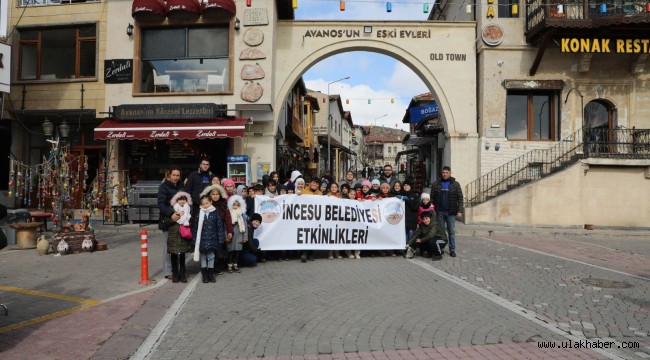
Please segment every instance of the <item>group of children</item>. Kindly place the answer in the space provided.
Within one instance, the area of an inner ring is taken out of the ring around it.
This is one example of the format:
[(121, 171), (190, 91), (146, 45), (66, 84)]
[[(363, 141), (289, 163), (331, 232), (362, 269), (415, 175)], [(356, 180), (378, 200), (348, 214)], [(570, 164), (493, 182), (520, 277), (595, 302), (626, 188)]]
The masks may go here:
[[(330, 196), (357, 201), (362, 201), (396, 197), (405, 202), (405, 228), (407, 241), (404, 254), (418, 253), (429, 256), (436, 260), (441, 259), (447, 240), (446, 233), (435, 220), (435, 209), (428, 194), (423, 194), (418, 198), (409, 182), (395, 181), (392, 186), (388, 183), (377, 180), (365, 180), (359, 183), (344, 183), (340, 186), (335, 182), (312, 178), (309, 186), (301, 176), (290, 181), (291, 186), (280, 184), (273, 177), (267, 181), (266, 186), (258, 184), (247, 189), (240, 186), (235, 194), (229, 193), (218, 183), (206, 187), (201, 193), (199, 206), (194, 208), (196, 214), (192, 213), (192, 202), (189, 193), (180, 191), (173, 197), (170, 204), (180, 217), (177, 221), (178, 229), (170, 228), (170, 232), (176, 232), (168, 239), (168, 247), (183, 256), (172, 262), (173, 268), (180, 267), (174, 272), (173, 282), (185, 282), (184, 252), (193, 251), (193, 260), (200, 263), (203, 283), (216, 282), (215, 275), (222, 272), (220, 267), (215, 268), (218, 259), (225, 259), (227, 266), (222, 268), (229, 273), (239, 273), (240, 252), (247, 251), (255, 256), (256, 260), (265, 261), (265, 255), (260, 249), (255, 233), (262, 223), (262, 216), (254, 212), (254, 199), (256, 195), (276, 196), (286, 194)], [(361, 259), (361, 250), (346, 251), (346, 256), (351, 259)], [(184, 238), (188, 246), (188, 250), (171, 245), (180, 238)], [(306, 251), (300, 254), (301, 261), (313, 260), (312, 251)], [(288, 252), (273, 253), (278, 261), (289, 259)], [(328, 259), (343, 258), (338, 250), (330, 250)], [(369, 253), (384, 256), (383, 251)], [(389, 250), (388, 255), (395, 256), (395, 251)]]
[[(169, 248), (171, 242), (175, 241), (182, 231), (181, 227), (190, 227), (191, 237), (186, 239), (189, 248), (193, 253), (193, 260), (200, 263), (201, 274), (203, 283), (216, 282), (215, 274), (221, 273), (220, 268), (215, 269), (216, 259), (225, 258), (227, 265), (227, 272), (232, 273), (239, 273), (239, 255), (245, 249), (255, 251), (255, 245), (254, 232), (260, 225), (262, 221), (261, 215), (255, 213), (249, 218), (246, 213), (247, 206), (245, 199), (238, 195), (230, 195), (226, 203), (226, 191), (219, 185), (211, 185), (201, 192), (199, 205), (197, 214), (191, 214), (191, 196), (187, 193), (180, 191), (173, 197), (170, 204), (180, 217), (178, 221), (178, 235), (175, 228), (170, 227), (170, 234), (168, 242), (168, 253), (175, 254)], [(182, 263), (177, 265), (172, 259), (173, 282), (186, 282), (184, 267), (184, 255), (185, 251), (181, 251)], [(177, 272), (175, 266), (179, 266)], [(177, 279), (176, 273), (180, 274)]]

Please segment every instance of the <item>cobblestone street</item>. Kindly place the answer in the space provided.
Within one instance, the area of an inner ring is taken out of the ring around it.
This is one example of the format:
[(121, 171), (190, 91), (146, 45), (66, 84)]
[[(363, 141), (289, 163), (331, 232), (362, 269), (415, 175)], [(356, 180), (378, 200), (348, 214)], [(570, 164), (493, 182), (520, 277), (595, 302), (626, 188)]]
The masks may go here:
[[(648, 356), (648, 280), (524, 249), (491, 239), (478, 237), (460, 237), (459, 256), (436, 262), (420, 257), (410, 261), (402, 258), (364, 258), (360, 260), (321, 260), (307, 264), (296, 262), (269, 263), (242, 273), (219, 277), (216, 285), (199, 284), (184, 304), (149, 357), (153, 359), (270, 357), (315, 355), (322, 356), (350, 353), (366, 353), (433, 348), (438, 349), (454, 349), (457, 356), (473, 356), (463, 350), (470, 344), (476, 352), (488, 345), (495, 349), (505, 344), (534, 358), (537, 349), (532, 342), (591, 339), (620, 342), (635, 341), (640, 343), (640, 349), (590, 350), (588, 357), (643, 358)], [(552, 356), (580, 356), (579, 352), (556, 349)]]

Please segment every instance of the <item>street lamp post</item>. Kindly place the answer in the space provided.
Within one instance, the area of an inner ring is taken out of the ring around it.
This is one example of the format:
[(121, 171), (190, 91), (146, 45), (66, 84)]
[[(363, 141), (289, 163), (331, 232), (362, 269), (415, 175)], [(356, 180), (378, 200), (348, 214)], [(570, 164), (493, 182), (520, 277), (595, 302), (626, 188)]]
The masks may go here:
[(330, 85), (351, 78), (348, 76), (329, 83), (328, 82), (327, 89), (327, 135), (326, 133), (327, 139), (328, 152), (327, 161), (327, 171), (329, 171), (331, 176), (331, 153), (330, 140), (331, 136), (330, 131), (331, 114), (330, 99)]
[(589, 157), (588, 150), (588, 136), (589, 128), (588, 124), (585, 124), (584, 111), (584, 99), (583, 95), (578, 89), (574, 87), (569, 90), (565, 98), (564, 104), (566, 104), (569, 96), (572, 91), (575, 90), (580, 97), (581, 103), (581, 114), (583, 133), (584, 154), (587, 159)]
[(388, 116), (388, 114), (384, 114), (384, 115), (378, 117), (373, 120), (374, 125), (376, 128), (377, 124), (376, 126), (376, 121), (381, 118)]

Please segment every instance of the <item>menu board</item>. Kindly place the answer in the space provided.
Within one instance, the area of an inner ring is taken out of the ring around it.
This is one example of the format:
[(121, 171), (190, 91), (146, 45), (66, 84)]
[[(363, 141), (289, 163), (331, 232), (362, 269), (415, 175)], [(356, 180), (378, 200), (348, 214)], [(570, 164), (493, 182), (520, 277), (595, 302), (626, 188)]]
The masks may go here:
[(184, 142), (178, 141), (171, 141), (168, 145), (168, 150), (169, 158), (172, 162), (179, 161), (194, 160), (194, 155), (192, 149), (188, 147), (186, 147)]

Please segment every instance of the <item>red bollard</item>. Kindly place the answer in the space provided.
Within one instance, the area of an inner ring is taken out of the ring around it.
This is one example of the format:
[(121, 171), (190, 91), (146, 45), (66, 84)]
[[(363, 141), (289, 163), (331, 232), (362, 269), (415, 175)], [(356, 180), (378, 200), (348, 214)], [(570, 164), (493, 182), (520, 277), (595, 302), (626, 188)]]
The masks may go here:
[(139, 282), (140, 285), (146, 285), (151, 284), (148, 273), (148, 250), (147, 231), (143, 229), (141, 232), (141, 279)]

